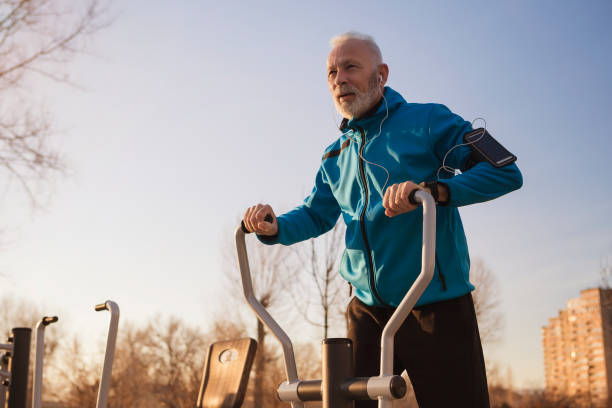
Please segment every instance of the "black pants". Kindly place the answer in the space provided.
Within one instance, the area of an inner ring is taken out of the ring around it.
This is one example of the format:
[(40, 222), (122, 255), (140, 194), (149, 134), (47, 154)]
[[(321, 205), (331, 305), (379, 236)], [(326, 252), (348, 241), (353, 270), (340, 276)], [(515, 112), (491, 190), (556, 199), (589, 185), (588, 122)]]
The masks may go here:
[[(485, 365), (472, 298), (469, 294), (458, 298), (427, 305), (414, 309), (396, 334), (394, 350), (394, 373), (399, 374), (405, 369), (409, 375), (420, 408), (441, 407), (461, 407), (472, 408), (489, 407), (489, 401)], [(348, 337), (353, 341), (355, 362), (355, 374), (358, 378), (378, 375), (380, 371), (380, 338), (384, 326), (395, 309), (369, 306), (354, 298), (349, 305), (347, 310), (349, 321)], [(355, 408), (377, 408), (377, 401), (356, 401)]]

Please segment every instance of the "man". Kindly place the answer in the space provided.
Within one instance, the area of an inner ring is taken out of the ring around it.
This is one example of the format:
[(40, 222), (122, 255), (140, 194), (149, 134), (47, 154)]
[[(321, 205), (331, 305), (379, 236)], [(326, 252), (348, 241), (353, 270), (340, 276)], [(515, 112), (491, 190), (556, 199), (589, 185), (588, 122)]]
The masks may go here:
[[(356, 33), (348, 33), (331, 39), (332, 49), (327, 60), (328, 83), (337, 110), (344, 116), (339, 139), (325, 150), (312, 192), (302, 205), (277, 218), (269, 205), (259, 204), (248, 209), (243, 220), (248, 229), (257, 233), (263, 243), (288, 245), (317, 236), (331, 229), (341, 214), (347, 226), (346, 245), (339, 272), (355, 289), (355, 295), (348, 307), (349, 334), (354, 346), (356, 376), (371, 376), (379, 374), (380, 336), (385, 324), (420, 272), (422, 239), (422, 209), (410, 203), (408, 197), (413, 189), (426, 189), (437, 201), (436, 261), (434, 278), (395, 337), (395, 370), (398, 374), (407, 369), (420, 407), (489, 407), (485, 367), (471, 294), (474, 287), (469, 281), (469, 259), (466, 240), (457, 207), (489, 200), (519, 188), (522, 184), (522, 176), (515, 163), (498, 169), (486, 162), (473, 162), (470, 146), (463, 145), (463, 135), (472, 130), (471, 125), (442, 105), (408, 103), (394, 90), (385, 86), (390, 71), (372, 37)], [(377, 407), (375, 400), (356, 402), (358, 408)], [(264, 221), (267, 214), (272, 215), (272, 222)], [(456, 176), (454, 169), (462, 170)]]

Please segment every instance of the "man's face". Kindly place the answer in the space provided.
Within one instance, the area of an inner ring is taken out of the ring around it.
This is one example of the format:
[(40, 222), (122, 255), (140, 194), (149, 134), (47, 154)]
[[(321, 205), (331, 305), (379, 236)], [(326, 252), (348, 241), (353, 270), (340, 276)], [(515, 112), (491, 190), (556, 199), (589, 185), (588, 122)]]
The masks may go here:
[(332, 49), (327, 60), (327, 69), (328, 83), (335, 106), (339, 113), (347, 118), (358, 118), (369, 110), (381, 98), (381, 87), (377, 73), (374, 52), (361, 40), (349, 40)]

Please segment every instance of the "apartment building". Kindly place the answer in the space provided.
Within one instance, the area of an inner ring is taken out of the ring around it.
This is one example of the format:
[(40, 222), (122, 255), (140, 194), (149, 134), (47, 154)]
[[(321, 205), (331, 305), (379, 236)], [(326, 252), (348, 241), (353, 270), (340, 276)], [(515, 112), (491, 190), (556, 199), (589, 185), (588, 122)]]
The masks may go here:
[(608, 400), (612, 400), (612, 289), (593, 288), (581, 291), (580, 296), (567, 302), (567, 308), (559, 311), (558, 317), (550, 318), (549, 325), (542, 328), (542, 333), (547, 391), (557, 396), (568, 396), (577, 398), (581, 406), (590, 407), (608, 407)]

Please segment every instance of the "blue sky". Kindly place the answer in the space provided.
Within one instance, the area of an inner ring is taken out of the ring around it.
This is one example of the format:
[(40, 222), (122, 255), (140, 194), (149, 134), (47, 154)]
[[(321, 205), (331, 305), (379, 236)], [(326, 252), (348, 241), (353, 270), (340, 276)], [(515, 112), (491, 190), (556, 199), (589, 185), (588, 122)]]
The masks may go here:
[(203, 326), (219, 311), (224, 242), (230, 241), (236, 219), (251, 203), (268, 202), (281, 212), (299, 203), (310, 189), (323, 149), (337, 137), (335, 112), (327, 88), (324, 70), (330, 36), (353, 29), (374, 35), (390, 68), (389, 84), (411, 102), (442, 102), (467, 120), (483, 116), (491, 133), (515, 153), (524, 176), (524, 188), (496, 201), (460, 209), (472, 255), (481, 258), (494, 272), (500, 284), (505, 321), (504, 341), (490, 351), (491, 358), (513, 368), (515, 386), (544, 385), (540, 329), (572, 296), (598, 283), (600, 259), (612, 255), (611, 193), (607, 160), (612, 148), (608, 121), (612, 115), (612, 5), (606, 1), (420, 2), (257, 2), (156, 2), (134, 1), (113, 4), (116, 22), (96, 35), (90, 46), (94, 56), (81, 56), (66, 68), (85, 91), (35, 79), (31, 91), (50, 111), (59, 132), (54, 142), (63, 151), (72, 172), (55, 183), (53, 197), (43, 211), (31, 212), (24, 196), (12, 190), (0, 201), (1, 221), (7, 231), (0, 264), (4, 276), (0, 293), (16, 293), (62, 313), (64, 325), (95, 333), (100, 324), (90, 318), (92, 305), (111, 297), (122, 306), (122, 320), (143, 321), (158, 313), (171, 313)]

